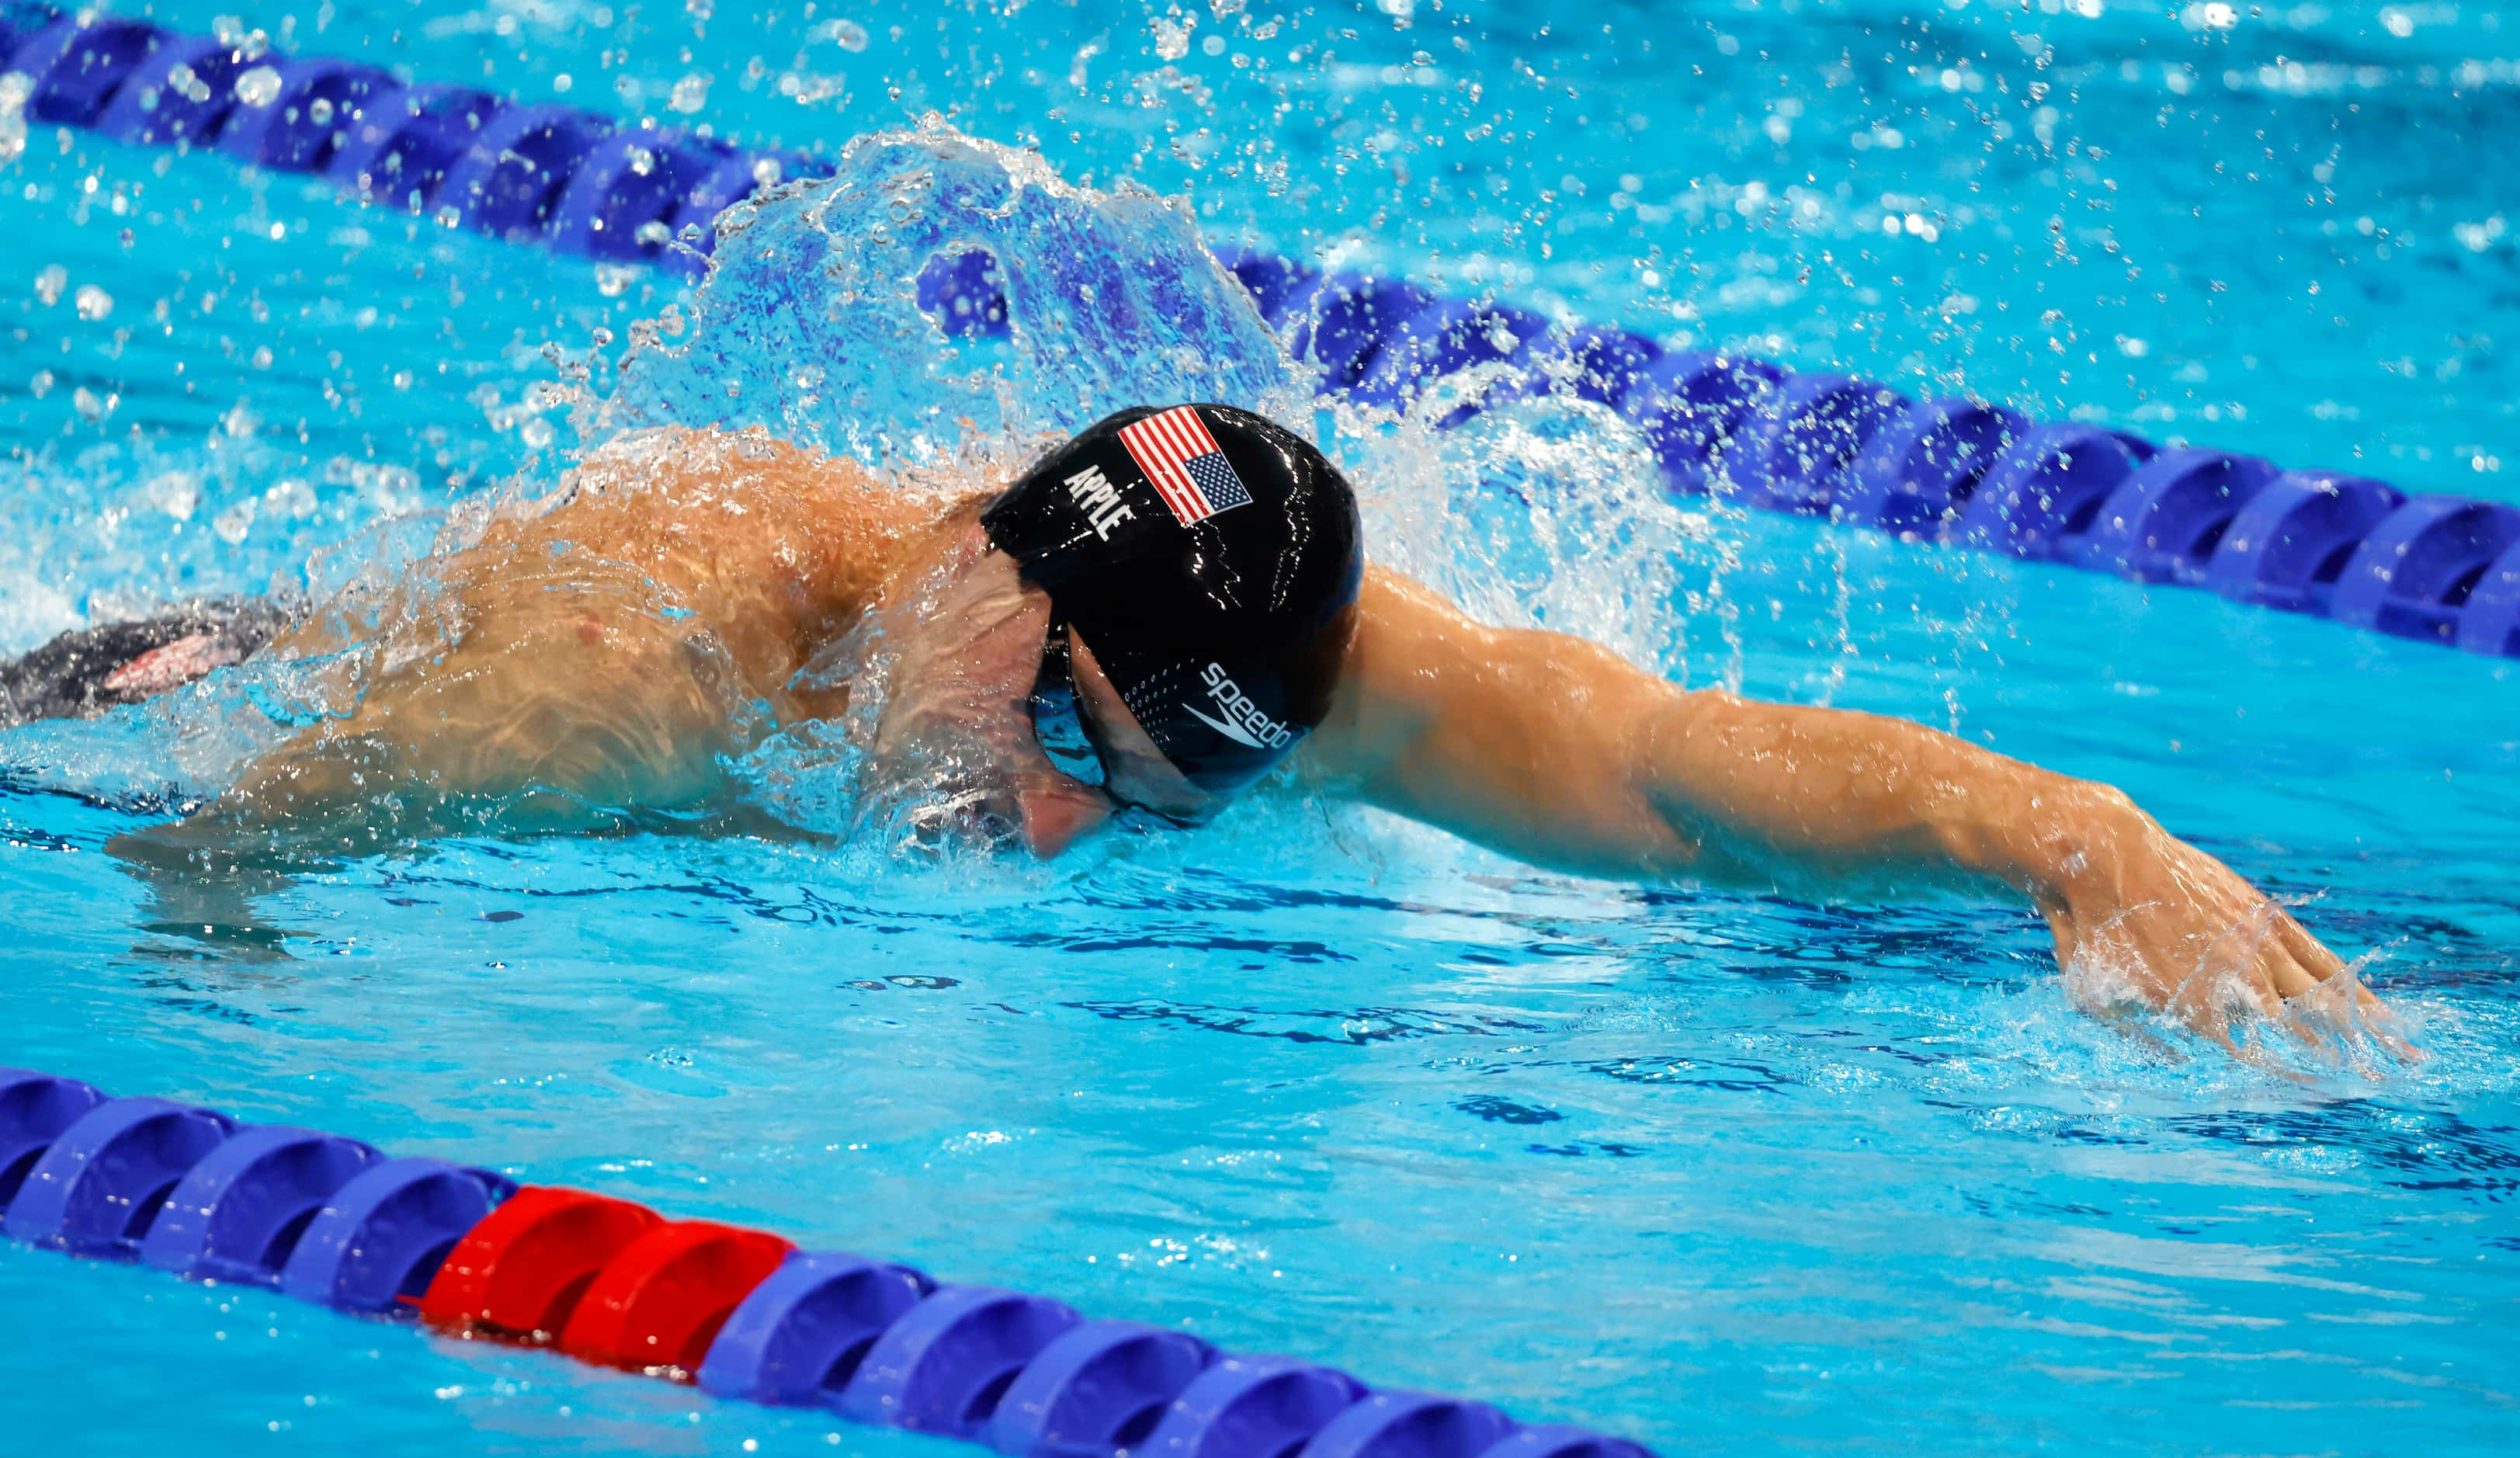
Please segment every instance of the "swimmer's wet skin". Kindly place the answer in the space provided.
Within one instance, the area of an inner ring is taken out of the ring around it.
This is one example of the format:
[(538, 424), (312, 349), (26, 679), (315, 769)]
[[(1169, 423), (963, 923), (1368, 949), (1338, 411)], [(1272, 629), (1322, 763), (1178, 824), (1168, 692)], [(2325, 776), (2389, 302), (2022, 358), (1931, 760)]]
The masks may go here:
[[(897, 659), (870, 755), (914, 758), (941, 740), (989, 761), (986, 786), (957, 799), (963, 822), (1053, 857), (1129, 806), (1198, 822), (1290, 756), (1303, 782), (1424, 821), (1535, 864), (1615, 878), (1711, 883), (1831, 900), (1943, 886), (2010, 888), (2043, 912), (2063, 965), (2114, 970), (2133, 995), (2229, 1045), (2234, 1018), (2256, 1014), (2305, 1032), (2322, 1016), (2388, 1017), (2330, 950), (2217, 859), (2176, 839), (2115, 789), (2048, 772), (1901, 719), (1680, 689), (1588, 641), (1475, 624), (1427, 587), (1364, 564), (1352, 488), (1311, 443), (1247, 411), (1206, 404), (1114, 415), (1057, 450), (1005, 490), (949, 502), (888, 489), (857, 466), (749, 433), (650, 432), (598, 453), (542, 516), (505, 521), (406, 587), (416, 601), (370, 649), (375, 672), (355, 705), (261, 756), (200, 816), (118, 842), (117, 852), (174, 867), (270, 838), (343, 852), (450, 829), (539, 831), (635, 826), (646, 813), (742, 812), (723, 764), (773, 729), (844, 712), (849, 689), (804, 670), (845, 632), (878, 620)], [(356, 646), (347, 614), (319, 614), (265, 651), (299, 656)]]

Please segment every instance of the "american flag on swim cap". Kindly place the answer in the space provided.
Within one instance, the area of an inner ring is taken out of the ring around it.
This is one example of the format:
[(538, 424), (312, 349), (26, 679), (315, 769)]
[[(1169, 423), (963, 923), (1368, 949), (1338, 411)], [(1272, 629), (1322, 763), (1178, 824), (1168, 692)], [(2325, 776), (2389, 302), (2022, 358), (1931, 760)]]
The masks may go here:
[(1193, 407), (1185, 404), (1134, 422), (1118, 431), (1119, 438), (1178, 521), (1187, 525), (1252, 501), (1249, 493)]

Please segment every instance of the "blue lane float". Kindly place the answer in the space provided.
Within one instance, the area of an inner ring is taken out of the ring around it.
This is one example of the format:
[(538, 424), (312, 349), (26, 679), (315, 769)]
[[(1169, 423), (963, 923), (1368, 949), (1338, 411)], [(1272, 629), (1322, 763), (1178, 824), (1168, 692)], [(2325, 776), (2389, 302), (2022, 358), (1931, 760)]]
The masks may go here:
[(187, 1279), (253, 1286), (358, 1316), (419, 1322), (457, 1337), (541, 1346), (590, 1363), (694, 1384), (721, 1399), (822, 1409), (857, 1421), (978, 1442), (1012, 1458), (1653, 1458), (1636, 1442), (1576, 1428), (1522, 1425), (1487, 1403), (1367, 1386), (1346, 1373), (1285, 1356), (1233, 1356), (1183, 1331), (1088, 1317), (1050, 1298), (986, 1286), (946, 1284), (909, 1267), (837, 1252), (798, 1250), (779, 1236), (701, 1220), (671, 1220), (627, 1200), (551, 1186), (525, 1187), (487, 1169), (387, 1156), (364, 1142), (288, 1125), (245, 1125), (220, 1112), (150, 1097), (112, 1098), (76, 1079), (0, 1068), (0, 1234), (26, 1244), (148, 1265)]
[(233, 1134), (235, 1122), (224, 1115), (142, 1096), (101, 1101), (61, 1131), (33, 1163), (10, 1203), (0, 1233), (24, 1243), (86, 1255), (135, 1256), (156, 1216), (181, 1177)]
[(723, 1398), (786, 1406), (814, 1406), (833, 1404), (880, 1335), (936, 1289), (933, 1280), (914, 1269), (838, 1253), (805, 1253), (788, 1260), (733, 1311), (696, 1376), (699, 1388)]
[(1148, 1450), (1164, 1458), (1228, 1458), (1235, 1454), (1301, 1451), (1331, 1420), (1366, 1397), (1363, 1388), (1345, 1374), (1286, 1357), (1225, 1358), (1196, 1376), (1182, 1390), (1148, 1441)]
[(1149, 1436), (1177, 1396), (1218, 1357), (1214, 1347), (1189, 1335), (1127, 1322), (1097, 1321), (1073, 1327), (1050, 1343), (1010, 1384), (989, 1421), (984, 1437), (990, 1446), (1005, 1454), (1043, 1453), (1074, 1458), (1138, 1447)]
[(492, 1171), (454, 1165), (435, 1160), (406, 1158), (372, 1163), (331, 1192), (307, 1223), (279, 1273), (275, 1288), (290, 1298), (352, 1313), (382, 1315), (416, 1306), (458, 1241), (518, 1190), (515, 1182)]
[(345, 1183), (381, 1158), (374, 1149), (358, 1142), (284, 1125), (238, 1130), (192, 1165), (173, 1186), (140, 1243), (137, 1253), (143, 1262), (177, 1275), (270, 1287), (277, 1284), (281, 1270), (313, 1218)]
[(105, 1098), (98, 1090), (81, 1082), (11, 1070), (0, 1071), (0, 1217), (4, 1217), (36, 1162), (60, 1136)]
[[(2205, 588), (2233, 599), (2498, 657), (2520, 657), (2520, 513), (2495, 503), (2405, 492), (2381, 482), (2204, 449), (2164, 449), (2123, 433), (2032, 421), (2011, 409), (1969, 399), (1916, 399), (1859, 376), (1792, 373), (1772, 362), (1718, 352), (1668, 352), (1642, 336), (1593, 326), (1559, 329), (1527, 309), (1446, 297), (1405, 281), (1323, 272), (1278, 255), (1222, 248), (1216, 251), (1325, 394), (1382, 409), (1409, 409), (1432, 387), (1479, 371), (1484, 392), (1448, 405), (1438, 424), (1456, 424), (1494, 402), (1562, 387), (1618, 411), (1639, 425), (1674, 493), (1716, 493), (1749, 506), (2153, 582)], [(553, 106), (520, 106), (472, 88), (405, 83), (358, 63), (256, 53), (132, 20), (0, 6), (0, 62), (27, 77), (30, 121), (90, 128), (136, 145), (207, 146), (254, 166), (321, 174), (363, 201), (427, 213), (496, 238), (690, 273), (703, 267), (715, 214), (768, 183), (829, 173), (829, 162)], [(985, 253), (937, 259), (919, 279), (921, 300), (950, 332), (1004, 332), (1007, 300)]]
[(2441, 496), (2411, 497), (2377, 524), (2357, 547), (2340, 575), (2329, 606), (2336, 620), (2405, 636), (2451, 643), (2460, 637), (2464, 608), (2490, 572), (2509, 572), (2520, 545), (2520, 511), (2504, 505)]

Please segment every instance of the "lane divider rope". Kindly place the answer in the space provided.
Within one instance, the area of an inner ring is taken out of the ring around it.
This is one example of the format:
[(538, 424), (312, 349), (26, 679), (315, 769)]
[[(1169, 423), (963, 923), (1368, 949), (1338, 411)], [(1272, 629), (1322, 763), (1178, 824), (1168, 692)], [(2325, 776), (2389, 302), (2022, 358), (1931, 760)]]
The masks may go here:
[[(2408, 493), (2379, 480), (2198, 447), (2162, 448), (2127, 433), (2032, 421), (2017, 410), (1960, 397), (1915, 400), (1875, 380), (1799, 373), (1746, 355), (1669, 351), (1632, 332), (1588, 326), (1559, 330), (1527, 309), (1446, 297), (1400, 280), (1322, 272), (1282, 256), (1217, 250), (1326, 393), (1383, 407), (1407, 406), (1437, 382), (1475, 366), (1504, 366), (1504, 395), (1564, 384), (1642, 427), (1674, 492), (1718, 492), (1748, 505), (2134, 578), (2210, 589), (2229, 598), (2498, 657), (2520, 657), (2520, 508), (2458, 496)], [(810, 153), (750, 150), (687, 129), (639, 127), (562, 106), (519, 106), (469, 87), (403, 83), (361, 63), (262, 53), (112, 16), (68, 17), (45, 6), (0, 6), (0, 70), (22, 74), (28, 122), (91, 128), (128, 144), (212, 148), (248, 165), (321, 174), (365, 202), (439, 215), (490, 236), (606, 259), (698, 269), (699, 253), (672, 243), (695, 227), (704, 253), (715, 213), (765, 184), (832, 170)], [(985, 252), (934, 259), (919, 281), (922, 300), (950, 332), (1004, 332), (1007, 304)]]
[(1233, 1356), (1187, 1333), (1126, 1321), (1091, 1320), (1053, 1299), (986, 1286), (945, 1284), (907, 1266), (837, 1252), (808, 1252), (776, 1235), (704, 1220), (673, 1220), (629, 1201), (576, 1189), (519, 1185), (495, 1171), (429, 1159), (394, 1159), (358, 1140), (284, 1125), (246, 1125), (216, 1111), (147, 1097), (112, 1098), (75, 1079), (0, 1067), (0, 1235), (30, 1246), (146, 1264), (181, 1277), (257, 1287), (360, 1316), (415, 1322), (451, 1337), (551, 1348), (584, 1362), (692, 1384), (725, 1400), (823, 1408), (856, 1421), (978, 1441), (1011, 1458), (1653, 1458), (1640, 1444), (1571, 1427), (1520, 1425), (1488, 1403), (1368, 1387), (1342, 1372), (1286, 1356)]

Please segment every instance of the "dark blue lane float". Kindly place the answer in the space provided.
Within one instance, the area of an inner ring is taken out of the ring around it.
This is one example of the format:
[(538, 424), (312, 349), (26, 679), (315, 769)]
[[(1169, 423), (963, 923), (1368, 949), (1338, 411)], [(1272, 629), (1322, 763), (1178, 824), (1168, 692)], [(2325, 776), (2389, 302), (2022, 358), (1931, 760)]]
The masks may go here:
[[(1715, 493), (1745, 505), (2154, 582), (2205, 588), (2229, 598), (2495, 656), (2520, 657), (2520, 513), (2495, 503), (2403, 492), (2382, 482), (2202, 449), (2163, 449), (2122, 432), (2033, 422), (2011, 409), (1962, 398), (1915, 399), (1856, 376), (1791, 373), (1769, 361), (1716, 352), (1669, 352), (1641, 336), (1591, 326), (1560, 330), (1527, 309), (1449, 298), (1404, 281), (1323, 272), (1284, 257), (1225, 248), (1217, 251), (1325, 394), (1390, 411), (1415, 407), (1438, 384), (1456, 387), (1435, 419), (1450, 426), (1501, 401), (1564, 388), (1623, 414), (1641, 429), (1674, 493)], [(113, 16), (79, 19), (0, 0), (0, 61), (27, 76), (30, 122), (94, 128), (128, 144), (213, 148), (252, 166), (321, 174), (363, 201), (428, 214), (496, 238), (693, 274), (704, 266), (716, 213), (770, 182), (829, 174), (831, 162), (808, 154), (746, 149), (681, 129), (631, 126), (572, 108), (518, 105), (472, 88), (406, 83), (356, 62), (264, 54)], [(971, 253), (935, 259), (918, 280), (919, 301), (952, 333), (1004, 333), (1010, 310), (991, 258)]]
[(1521, 1425), (1489, 1404), (1368, 1386), (1343, 1372), (1284, 1356), (1232, 1356), (1182, 1331), (1086, 1317), (1056, 1299), (992, 1287), (941, 1284), (919, 1270), (842, 1253), (801, 1251), (780, 1236), (704, 1220), (671, 1220), (627, 1200), (553, 1186), (522, 1187), (492, 1171), (428, 1159), (391, 1159), (363, 1142), (287, 1125), (244, 1125), (223, 1113), (155, 1098), (112, 1098), (77, 1080), (0, 1067), (0, 1235), (31, 1245), (150, 1265), (184, 1278), (257, 1287), (359, 1316), (416, 1322), (452, 1336), (551, 1348), (589, 1363), (693, 1384), (725, 1400), (824, 1409), (856, 1421), (975, 1441), (1011, 1458), (1653, 1458), (1637, 1443), (1575, 1428)]

